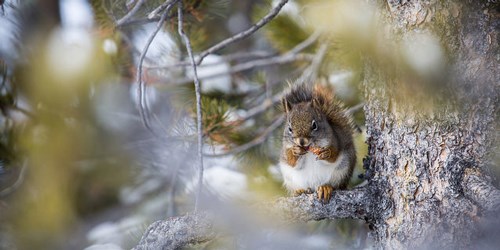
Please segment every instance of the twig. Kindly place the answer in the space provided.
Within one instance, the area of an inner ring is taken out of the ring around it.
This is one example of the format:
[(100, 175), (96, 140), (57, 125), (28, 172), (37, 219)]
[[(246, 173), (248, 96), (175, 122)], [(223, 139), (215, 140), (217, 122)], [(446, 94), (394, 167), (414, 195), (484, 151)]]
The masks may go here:
[[(224, 60), (219, 61), (210, 63), (205, 63), (200, 66), (211, 66), (220, 64), (235, 60), (245, 59), (250, 58), (267, 58), (271, 56), (273, 56), (273, 54), (268, 52), (262, 51), (254, 51), (250, 52), (239, 52), (231, 54), (221, 56)], [(180, 62), (175, 64), (162, 66), (157, 66), (147, 67), (148, 69), (157, 70), (166, 70), (166, 69), (182, 67), (192, 66), (190, 61), (183, 61), (185, 62)]]
[(272, 106), (276, 104), (280, 101), (284, 94), (284, 92), (279, 92), (281, 93), (276, 94), (270, 99), (265, 100), (262, 104), (252, 108), (248, 110), (248, 111), (244, 117), (242, 117), (243, 122), (244, 121), (249, 119), (267, 110)]
[[(156, 16), (152, 18), (143, 18), (130, 20), (120, 25), (120, 27), (128, 26), (133, 25), (141, 25), (153, 22), (156, 22), (160, 20), (160, 17)], [(171, 17), (170, 15), (169, 17)]]
[(117, 21), (117, 26), (121, 26), (126, 22), (134, 15), (136, 14), (140, 7), (144, 4), (145, 0), (138, 0), (137, 2), (132, 9), (127, 14)]
[[(252, 69), (272, 65), (279, 65), (301, 60), (312, 60), (313, 56), (306, 54), (298, 54), (294, 55), (283, 55), (269, 58), (265, 59), (259, 59), (239, 64), (232, 67), (229, 71), (225, 72), (221, 72), (201, 77), (200, 79), (210, 79), (228, 74), (232, 74)], [(194, 79), (190, 77), (180, 79), (173, 82), (173, 84), (185, 84), (193, 81)]]
[(284, 116), (282, 115), (281, 115), (267, 128), (263, 131), (263, 133), (253, 140), (247, 143), (234, 148), (222, 153), (218, 154), (204, 154), (205, 156), (212, 157), (220, 157), (239, 153), (243, 152), (264, 142), (270, 134), (282, 124), (284, 120)]
[(148, 15), (148, 19), (153, 19), (155, 17), (171, 4), (173, 4), (175, 0), (168, 0), (159, 6), (149, 14)]
[[(170, 4), (167, 8), (161, 17), (154, 32), (150, 36), (140, 56), (137, 72), (137, 82), (139, 85), (138, 91), (139, 109), (140, 115), (144, 125), (150, 131), (154, 134), (154, 132), (150, 124), (149, 119), (149, 109), (148, 104), (146, 98), (147, 97), (146, 92), (146, 84), (143, 82), (142, 77), (143, 62), (149, 48), (157, 34), (163, 25), (168, 15), (168, 13), (174, 4)], [(176, 0), (173, 2), (178, 1)]]
[(196, 99), (196, 106), (197, 126), (198, 152), (199, 164), (198, 187), (195, 203), (195, 212), (198, 208), (198, 204), (202, 188), (203, 176), (204, 169), (203, 164), (203, 155), (202, 151), (203, 141), (202, 121), (201, 104), (201, 91), (200, 84), (197, 72), (197, 65), (194, 58), (190, 41), (188, 37), (184, 32), (183, 27), (183, 5), (182, 1), (178, 1), (178, 32), (185, 44), (185, 46), (192, 64), (193, 70), (194, 80)]
[(266, 24), (272, 20), (278, 14), (282, 8), (289, 0), (281, 0), (269, 13), (248, 29), (233, 36), (226, 39), (211, 47), (204, 51), (200, 54), (196, 63), (198, 66), (202, 62), (205, 57), (233, 43), (241, 40), (249, 36)]

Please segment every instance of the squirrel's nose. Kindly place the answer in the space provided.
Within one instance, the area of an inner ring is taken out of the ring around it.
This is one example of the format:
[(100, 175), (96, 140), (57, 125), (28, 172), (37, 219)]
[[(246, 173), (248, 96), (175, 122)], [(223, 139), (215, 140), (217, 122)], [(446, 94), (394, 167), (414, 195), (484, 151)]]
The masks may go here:
[(299, 146), (305, 146), (309, 144), (309, 143), (308, 139), (304, 138), (299, 138), (298, 141)]

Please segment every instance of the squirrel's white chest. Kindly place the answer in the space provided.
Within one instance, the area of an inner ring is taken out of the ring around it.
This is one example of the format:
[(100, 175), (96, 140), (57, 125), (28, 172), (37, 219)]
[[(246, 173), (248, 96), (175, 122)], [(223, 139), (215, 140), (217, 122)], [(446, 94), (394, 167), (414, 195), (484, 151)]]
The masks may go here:
[(285, 186), (288, 190), (292, 191), (300, 189), (310, 189), (314, 190), (318, 187), (325, 184), (329, 184), (335, 187), (340, 184), (340, 183), (348, 173), (348, 167), (340, 166), (343, 161), (344, 155), (342, 152), (337, 158), (336, 162), (332, 163), (322, 160), (316, 160), (316, 155), (309, 152), (308, 153), (300, 157), (295, 167), (293, 167), (282, 161), (280, 163), (280, 167), (283, 177)]

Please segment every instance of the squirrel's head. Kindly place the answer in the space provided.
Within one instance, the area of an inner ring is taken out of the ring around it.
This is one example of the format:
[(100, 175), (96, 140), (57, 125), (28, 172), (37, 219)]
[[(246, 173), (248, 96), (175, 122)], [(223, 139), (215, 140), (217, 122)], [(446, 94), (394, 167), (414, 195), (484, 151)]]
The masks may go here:
[(284, 134), (284, 138), (293, 144), (304, 147), (315, 146), (323, 146), (322, 139), (325, 138), (325, 134), (331, 133), (331, 128), (325, 115), (320, 112), (314, 101), (310, 102), (303, 102), (295, 104), (292, 104), (285, 100), (283, 100), (283, 104), (286, 114), (286, 122)]

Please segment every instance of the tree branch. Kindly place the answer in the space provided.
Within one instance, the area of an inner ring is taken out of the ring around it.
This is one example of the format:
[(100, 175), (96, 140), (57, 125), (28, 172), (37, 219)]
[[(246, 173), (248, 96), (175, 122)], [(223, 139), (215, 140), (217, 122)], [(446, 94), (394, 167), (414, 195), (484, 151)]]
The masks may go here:
[[(282, 219), (287, 223), (292, 222), (343, 218), (366, 219), (372, 213), (367, 191), (366, 187), (359, 187), (351, 190), (341, 190), (334, 192), (329, 203), (325, 204), (318, 200), (316, 194), (303, 195), (296, 197), (282, 197), (273, 202), (266, 203), (259, 205), (259, 209), (265, 212), (269, 211), (273, 217)], [(176, 249), (187, 245), (205, 242), (214, 238), (217, 234), (214, 229), (213, 222), (206, 214), (200, 213), (196, 213), (178, 217), (174, 217), (155, 222), (149, 226), (145, 233), (134, 250), (150, 249)]]
[(184, 42), (190, 60), (192, 64), (194, 79), (196, 102), (197, 141), (197, 148), (199, 164), (198, 187), (195, 204), (195, 212), (198, 208), (198, 204), (202, 188), (204, 167), (203, 166), (203, 155), (202, 151), (203, 143), (202, 117), (201, 104), (201, 93), (200, 82), (197, 71), (197, 67), (192, 50), (191, 43), (189, 37), (185, 33), (183, 29), (183, 2), (179, 0), (178, 5), (178, 32)]
[(278, 14), (282, 8), (289, 0), (281, 0), (269, 13), (248, 29), (233, 36), (226, 39), (211, 47), (204, 51), (200, 54), (196, 63), (198, 66), (202, 62), (205, 57), (229, 45), (233, 43), (241, 40), (249, 36), (266, 24), (272, 20)]
[(464, 193), (468, 198), (472, 200), (487, 212), (496, 212), (500, 211), (500, 191), (491, 184), (491, 179), (487, 176), (482, 173), (477, 169), (471, 168), (466, 168), (462, 185), (463, 187)]
[(156, 221), (149, 226), (139, 243), (133, 250), (167, 249), (178, 249), (189, 244), (201, 243), (214, 238), (216, 233), (212, 230), (213, 226), (212, 222), (204, 213), (195, 213), (179, 217), (172, 217), (165, 220)]
[(174, 4), (177, 0), (172, 1), (168, 0), (167, 2), (172, 2), (167, 8), (160, 19), (154, 32), (150, 35), (144, 48), (140, 56), (139, 61), (137, 68), (137, 74), (136, 79), (139, 86), (138, 89), (139, 110), (141, 118), (145, 126), (148, 130), (154, 134), (154, 131), (149, 122), (149, 111), (148, 104), (146, 98), (147, 97), (146, 90), (146, 84), (143, 82), (142, 75), (143, 66), (142, 66), (148, 50), (157, 34), (163, 25), (168, 15), (168, 13)]
[(134, 15), (135, 15), (140, 8), (144, 3), (144, 0), (138, 0), (132, 9), (123, 17), (116, 22), (117, 24), (117, 26), (121, 26), (126, 22)]
[[(294, 55), (282, 55), (274, 57), (263, 59), (258, 59), (238, 64), (232, 67), (229, 71), (217, 73), (210, 75), (205, 76), (200, 79), (211, 79), (213, 78), (236, 73), (256, 68), (261, 67), (272, 65), (279, 65), (293, 62), (301, 60), (312, 60), (312, 56), (308, 54), (296, 54)], [(190, 82), (195, 79), (191, 77), (181, 79), (172, 81), (175, 84), (185, 84)]]
[(316, 193), (307, 195), (303, 195), (296, 197), (283, 197), (276, 200), (270, 207), (275, 214), (278, 212), (282, 215), (284, 220), (291, 222), (303, 221), (303, 222), (315, 220), (348, 218), (355, 219), (365, 219), (372, 213), (366, 187), (359, 187), (351, 190), (340, 190), (336, 191), (332, 194), (331, 201), (327, 204), (322, 203), (321, 201), (317, 199)]

